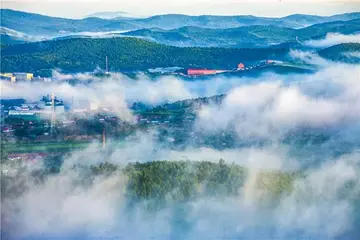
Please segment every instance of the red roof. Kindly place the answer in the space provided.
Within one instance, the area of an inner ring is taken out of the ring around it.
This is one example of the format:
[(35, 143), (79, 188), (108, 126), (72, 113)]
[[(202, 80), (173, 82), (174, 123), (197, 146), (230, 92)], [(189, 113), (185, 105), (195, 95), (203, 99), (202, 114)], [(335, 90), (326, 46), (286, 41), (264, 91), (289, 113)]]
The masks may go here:
[(192, 74), (192, 76), (197, 75), (205, 75), (216, 74), (217, 71), (215, 70), (199, 69), (188, 69), (187, 73), (191, 76)]
[(239, 69), (241, 69), (245, 68), (245, 65), (243, 63), (239, 63), (238, 66)]

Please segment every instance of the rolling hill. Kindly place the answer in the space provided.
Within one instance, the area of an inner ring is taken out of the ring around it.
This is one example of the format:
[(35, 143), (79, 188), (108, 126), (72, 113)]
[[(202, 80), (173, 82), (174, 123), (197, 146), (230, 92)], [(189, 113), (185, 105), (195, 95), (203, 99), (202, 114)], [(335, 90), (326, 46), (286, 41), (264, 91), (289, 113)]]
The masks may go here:
[[(141, 39), (124, 37), (125, 38), (114, 38), (92, 39), (87, 38), (71, 39), (37, 42), (6, 46), (1, 49), (1, 53), (2, 57), (1, 66), (2, 71), (23, 71), (36, 72), (59, 68), (67, 72), (77, 72), (92, 71), (98, 67), (104, 68), (105, 57), (108, 56), (109, 62), (109, 67), (111, 71), (123, 71), (146, 70), (150, 68), (162, 67), (205, 68), (217, 68), (232, 69), (236, 67), (239, 62), (251, 63), (268, 59), (287, 60), (290, 48), (284, 47), (245, 49), (231, 48), (203, 48), (195, 47), (183, 48), (164, 45), (146, 41)], [(345, 55), (350, 52), (360, 52), (360, 44), (343, 44), (322, 50), (318, 53), (323, 57), (333, 60), (339, 60), (348, 62), (352, 62), (352, 58), (340, 57)]]
[(102, 31), (108, 31), (128, 29), (133, 29), (137, 28), (129, 23), (113, 20), (108, 20), (97, 18), (74, 19), (70, 19), (46, 16), (38, 14), (29, 13), (11, 10), (9, 9), (0, 9), (1, 19), (1, 26), (10, 29), (32, 35), (45, 36), (56, 36), (62, 34), (78, 32), (83, 32), (87, 31), (91, 32)]
[(345, 14), (323, 17), (324, 16), (318, 16), (297, 14), (281, 18), (274, 18), (258, 17), (249, 15), (237, 16), (219, 16), (209, 15), (193, 16), (177, 14), (158, 15), (143, 19), (134, 20), (128, 22), (143, 28), (152, 28), (171, 29), (180, 28), (186, 26), (190, 26), (206, 28), (235, 28), (244, 26), (259, 25), (271, 25), (280, 27), (295, 28), (301, 28), (316, 24), (335, 21), (346, 21), (360, 18), (360, 13), (351, 13)]
[(306, 15), (293, 15), (281, 18), (269, 18), (250, 16), (213, 16), (209, 15), (197, 16), (192, 16), (176, 14), (159, 15), (141, 19), (101, 19), (97, 17), (91, 17), (83, 19), (70, 19), (46, 16), (38, 14), (24, 12), (7, 9), (0, 9), (2, 21), (1, 26), (17, 31), (32, 35), (55, 35), (67, 33), (90, 31), (93, 32), (99, 31), (130, 30), (149, 28), (174, 29), (189, 26), (205, 28), (236, 28), (245, 26), (260, 25), (270, 25), (287, 28), (300, 28), (315, 24), (336, 21), (346, 21), (360, 18), (360, 13), (351, 13), (326, 17)]
[(324, 58), (329, 59), (333, 61), (338, 61), (352, 63), (360, 63), (360, 43), (343, 43), (345, 44), (341, 44), (330, 47), (319, 51), (319, 55)]
[(184, 27), (172, 30), (164, 30), (156, 28), (150, 29), (143, 29), (124, 33), (121, 35), (145, 38), (159, 43), (183, 47), (195, 46), (206, 47), (234, 47), (239, 48), (260, 47), (264, 47), (269, 45), (273, 45), (296, 40), (295, 36), (296, 30), (289, 28), (284, 28), (273, 26), (259, 26), (253, 26), (225, 29), (214, 29), (194, 27)]
[(130, 13), (129, 13), (121, 11), (117, 11), (115, 12), (98, 12), (85, 16), (84, 18), (93, 18), (110, 19), (123, 20), (136, 19), (141, 17)]
[(144, 38), (153, 41), (163, 44), (184, 47), (194, 46), (205, 47), (230, 47), (241, 48), (264, 47), (281, 44), (289, 42), (303, 41), (311, 39), (316, 39), (325, 37), (327, 33), (333, 32), (345, 34), (352, 34), (360, 32), (360, 19), (354, 19), (356, 20), (344, 21), (340, 21), (317, 24), (301, 29), (296, 29), (273, 26), (266, 26), (259, 25), (225, 29), (214, 29), (195, 27), (185, 27), (169, 30), (165, 30), (157, 28), (136, 30), (124, 33), (121, 35)]
[(2, 71), (28, 71), (33, 72), (58, 68), (69, 72), (92, 71), (97, 67), (103, 67), (106, 55), (109, 59), (109, 68), (113, 71), (140, 70), (146, 70), (150, 68), (163, 67), (171, 67), (175, 66), (187, 68), (192, 67), (222, 68), (229, 69), (235, 68), (239, 62), (249, 62), (267, 59), (285, 59), (290, 49), (284, 48), (246, 49), (206, 48), (182, 48), (158, 44), (135, 38), (116, 38), (94, 39), (82, 38), (80, 39), (74, 39), (58, 40), (30, 43), (8, 46), (1, 49), (2, 58), (1, 65)]

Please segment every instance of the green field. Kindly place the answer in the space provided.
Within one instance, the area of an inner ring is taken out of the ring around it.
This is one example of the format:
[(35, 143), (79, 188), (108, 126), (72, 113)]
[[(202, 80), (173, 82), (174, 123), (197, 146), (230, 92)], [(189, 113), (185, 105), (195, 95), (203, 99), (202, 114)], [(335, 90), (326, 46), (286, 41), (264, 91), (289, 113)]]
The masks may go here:
[(43, 153), (50, 152), (68, 152), (79, 149), (83, 149), (87, 147), (92, 143), (90, 142), (31, 142), (33, 143), (9, 144), (4, 144), (3, 146), (5, 150), (9, 153), (25, 153), (38, 152), (36, 153), (43, 152)]

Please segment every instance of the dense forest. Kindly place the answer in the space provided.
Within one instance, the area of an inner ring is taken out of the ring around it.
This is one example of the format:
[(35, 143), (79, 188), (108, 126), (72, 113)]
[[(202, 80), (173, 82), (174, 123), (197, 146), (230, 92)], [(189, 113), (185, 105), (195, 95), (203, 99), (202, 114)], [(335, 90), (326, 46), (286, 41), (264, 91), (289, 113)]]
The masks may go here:
[(234, 69), (238, 63), (256, 61), (270, 59), (282, 59), (287, 56), (289, 49), (284, 48), (246, 49), (206, 48), (199, 48), (195, 47), (187, 48), (182, 48), (162, 45), (134, 38), (108, 38), (106, 39), (73, 39), (39, 42), (15, 45), (9, 46), (1, 49), (2, 58), (1, 65), (2, 71), (25, 71), (34, 72), (42, 70), (58, 68), (69, 72), (92, 71), (98, 67), (105, 69), (105, 57), (108, 56), (109, 62), (109, 68), (111, 71), (144, 70), (151, 68), (162, 67), (200, 67)]
[[(345, 22), (341, 21), (316, 24), (305, 28), (297, 29), (282, 27), (271, 25), (256, 25), (234, 28), (218, 29), (214, 29), (199, 27), (184, 27), (176, 29), (166, 30), (157, 28), (147, 29), (143, 29), (126, 32), (120, 35), (142, 37), (160, 43), (177, 46), (197, 46), (208, 47), (213, 46), (222, 47), (243, 48), (252, 47), (250, 48), (274, 46), (287, 43), (305, 41), (311, 39), (325, 38), (327, 33), (333, 33), (352, 34), (357, 33), (360, 29), (360, 19), (350, 20)], [(306, 48), (306, 45), (302, 45), (301, 48)]]
[(360, 50), (360, 43), (343, 43), (345, 44), (341, 44), (330, 47), (326, 49), (322, 50), (319, 51), (319, 55), (324, 58), (329, 59), (335, 61), (347, 62), (352, 63), (360, 63), (360, 54), (359, 56)]
[[(2, 71), (7, 72), (19, 71), (32, 72), (36, 74), (49, 73), (53, 69), (57, 68), (61, 69), (65, 72), (79, 72), (92, 71), (99, 67), (105, 69), (105, 57), (108, 56), (109, 62), (109, 69), (112, 71), (125, 71), (146, 70), (150, 68), (163, 67), (203, 68), (232, 69), (236, 68), (237, 64), (241, 62), (250, 63), (268, 59), (287, 60), (290, 48), (285, 45), (281, 47), (249, 49), (188, 47), (184, 48), (163, 45), (139, 39), (125, 38), (88, 39), (84, 38), (48, 41), (5, 46), (1, 50), (2, 59), (1, 64)], [(333, 60), (338, 60), (348, 62), (356, 62), (360, 58), (348, 57), (345, 53), (359, 51), (360, 44), (340, 44), (320, 51), (319, 54), (323, 57)]]

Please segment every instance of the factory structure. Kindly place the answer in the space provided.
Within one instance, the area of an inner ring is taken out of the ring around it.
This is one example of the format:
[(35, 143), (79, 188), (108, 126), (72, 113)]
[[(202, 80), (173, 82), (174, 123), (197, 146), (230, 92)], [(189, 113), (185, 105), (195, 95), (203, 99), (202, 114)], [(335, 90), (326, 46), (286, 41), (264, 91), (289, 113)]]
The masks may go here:
[(65, 106), (62, 100), (57, 98), (54, 94), (51, 95), (47, 95), (42, 98), (39, 102), (33, 103), (29, 103), (21, 104), (21, 106), (15, 106), (11, 109), (9, 109), (8, 114), (9, 117), (13, 117), (29, 119), (47, 119), (51, 118), (51, 119), (55, 118), (56, 113), (60, 115), (65, 113)]
[(3, 80), (12, 82), (25, 81), (31, 81), (35, 78), (34, 77), (33, 73), (16, 72), (14, 73), (0, 73), (0, 79)]
[(229, 70), (219, 70), (199, 69), (191, 69), (193, 68), (187, 69), (187, 76), (194, 77), (208, 75), (213, 75), (222, 73), (233, 72), (246, 71), (275, 64), (277, 63), (277, 61), (271, 60), (267, 60), (250, 66), (245, 66), (245, 64), (243, 63), (239, 63), (237, 66), (237, 68)]

